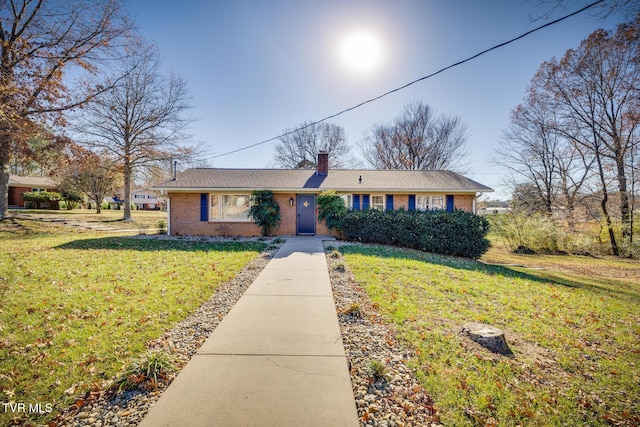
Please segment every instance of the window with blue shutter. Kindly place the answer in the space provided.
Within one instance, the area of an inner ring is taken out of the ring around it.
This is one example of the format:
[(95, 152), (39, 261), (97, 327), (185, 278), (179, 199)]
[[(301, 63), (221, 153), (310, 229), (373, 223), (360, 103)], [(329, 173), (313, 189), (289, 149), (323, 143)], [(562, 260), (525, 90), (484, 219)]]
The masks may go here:
[(208, 194), (206, 193), (201, 193), (200, 196), (200, 220), (203, 221), (208, 221)]
[(354, 193), (352, 201), (353, 205), (353, 210), (360, 210), (360, 195)]
[(387, 196), (386, 194), (386, 205), (385, 210), (393, 210), (394, 208), (394, 201), (393, 196), (392, 194), (388, 194)]
[(369, 208), (370, 202), (370, 196), (368, 195), (363, 195), (363, 210), (365, 210)]
[(416, 208), (416, 196), (414, 195), (409, 195), (408, 198), (408, 210), (410, 211), (414, 211)]

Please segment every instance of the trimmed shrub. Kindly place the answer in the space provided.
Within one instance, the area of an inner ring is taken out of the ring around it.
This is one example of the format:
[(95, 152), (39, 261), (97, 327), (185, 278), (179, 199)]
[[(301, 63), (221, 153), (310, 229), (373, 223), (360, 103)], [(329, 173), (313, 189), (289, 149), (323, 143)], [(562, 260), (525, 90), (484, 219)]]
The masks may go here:
[(344, 216), (340, 227), (345, 239), (367, 243), (379, 243), (411, 248), (427, 252), (474, 258), (478, 258), (488, 250), (489, 242), (486, 238), (489, 227), (489, 223), (485, 218), (466, 212), (458, 210), (452, 212), (442, 211), (407, 211), (403, 210), (389, 211), (366, 210), (362, 211), (348, 211)]
[(324, 220), (326, 225), (329, 230), (339, 229), (343, 218), (347, 211), (343, 199), (332, 190), (328, 190), (320, 193), (317, 198), (318, 208), (318, 220)]
[(25, 207), (32, 208), (41, 209), (41, 208), (59, 210), (59, 202), (61, 199), (61, 194), (54, 192), (49, 192), (45, 191), (43, 192), (26, 192), (22, 194), (25, 201)]
[(263, 236), (269, 236), (277, 226), (281, 218), (280, 213), (279, 205), (275, 199), (272, 191), (268, 190), (256, 190), (251, 193), (251, 205), (249, 213), (249, 216), (255, 224), (261, 227), (261, 232)]

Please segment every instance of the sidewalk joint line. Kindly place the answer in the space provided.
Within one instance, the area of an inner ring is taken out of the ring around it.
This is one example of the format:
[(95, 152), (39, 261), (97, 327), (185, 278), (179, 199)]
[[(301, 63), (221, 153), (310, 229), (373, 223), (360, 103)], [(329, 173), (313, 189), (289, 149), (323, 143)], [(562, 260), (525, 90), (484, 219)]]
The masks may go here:
[(342, 358), (346, 359), (346, 355), (328, 354), (289, 354), (267, 353), (224, 353), (206, 352), (204, 353), (197, 353), (193, 356), (241, 356), (264, 357), (321, 357)]
[(294, 294), (277, 294), (255, 293), (249, 293), (245, 292), (245, 295), (250, 296), (271, 297), (304, 297), (325, 298), (333, 298), (333, 295), (316, 295)]

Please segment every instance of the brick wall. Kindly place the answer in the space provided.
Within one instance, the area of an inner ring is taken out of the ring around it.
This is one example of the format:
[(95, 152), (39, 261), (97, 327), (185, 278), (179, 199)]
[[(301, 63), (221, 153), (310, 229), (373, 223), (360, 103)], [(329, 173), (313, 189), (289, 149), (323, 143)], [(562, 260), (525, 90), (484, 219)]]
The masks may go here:
[(32, 188), (22, 187), (9, 187), (8, 200), (8, 205), (13, 206), (24, 207), (24, 199), (22, 195), (25, 192), (30, 192)]
[(395, 195), (394, 196), (394, 210), (397, 210), (403, 208), (404, 210), (408, 210), (408, 195), (406, 194), (397, 194)]
[[(261, 228), (250, 222), (223, 222), (217, 221), (213, 222), (200, 220), (200, 193), (169, 193), (170, 203), (170, 235), (199, 235), (222, 236), (261, 236)], [(274, 234), (281, 235), (296, 235), (296, 195), (292, 193), (279, 193), (274, 195), (280, 207), (281, 220)], [(316, 235), (331, 235), (323, 222), (318, 222), (316, 228)], [(290, 198), (293, 198), (293, 206), (290, 206)], [(316, 219), (317, 217), (317, 205), (316, 207)]]
[[(223, 236), (257, 236), (261, 234), (260, 228), (251, 222), (223, 222), (217, 221), (213, 222), (200, 220), (200, 193), (169, 193), (171, 213), (170, 226), (170, 235), (200, 235)], [(281, 220), (274, 234), (279, 235), (296, 235), (296, 193), (279, 193), (274, 195), (280, 207)], [(454, 195), (454, 208), (472, 212), (474, 195)], [(395, 194), (394, 199), (394, 209), (408, 209), (408, 194)], [(316, 235), (333, 235), (327, 228), (323, 221), (317, 221), (316, 228)], [(290, 198), (293, 198), (293, 206), (290, 206)], [(316, 219), (318, 208), (316, 204)]]
[[(281, 219), (278, 227), (275, 231), (276, 234), (281, 235), (296, 235), (296, 213), (295, 194), (291, 193), (279, 193), (274, 196), (280, 207), (280, 211)], [(293, 197), (293, 206), (290, 206), (289, 200)]]
[(454, 208), (457, 209), (462, 210), (473, 213), (473, 201), (475, 197), (474, 195), (454, 195)]

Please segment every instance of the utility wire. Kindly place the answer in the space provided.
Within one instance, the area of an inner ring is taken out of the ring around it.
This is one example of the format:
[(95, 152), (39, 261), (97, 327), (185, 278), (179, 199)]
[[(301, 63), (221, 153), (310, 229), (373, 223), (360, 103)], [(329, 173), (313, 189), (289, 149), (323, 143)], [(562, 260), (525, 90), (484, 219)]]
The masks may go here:
[(606, 0), (598, 0), (578, 10), (560, 18), (537, 27), (505, 42), (493, 46), (480, 52), (423, 77), (419, 78), (404, 85), (388, 91), (378, 96), (369, 99), (358, 104), (313, 122), (271, 138), (240, 148), (200, 160), (210, 160), (232, 154), (259, 146), (276, 140), (280, 138), (334, 118), (378, 100), (389, 95), (402, 90), (419, 82), (426, 80), (444, 72), (445, 71), (463, 64), (479, 57), (494, 50), (498, 49), (521, 39), (540, 30), (572, 17), (585, 11), (596, 5), (604, 2)]

